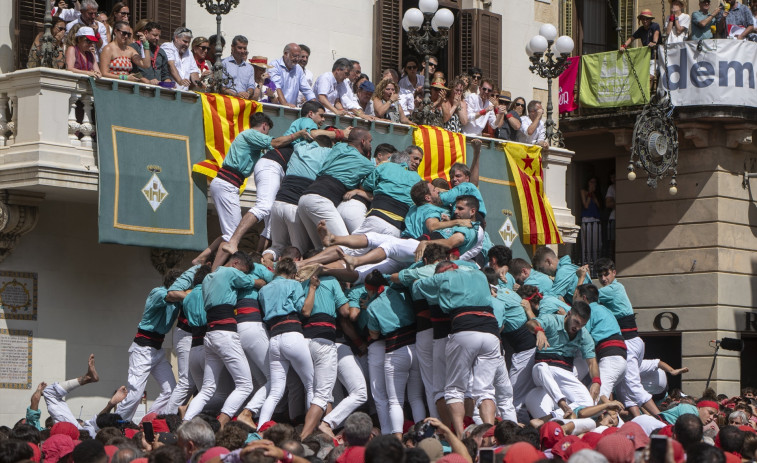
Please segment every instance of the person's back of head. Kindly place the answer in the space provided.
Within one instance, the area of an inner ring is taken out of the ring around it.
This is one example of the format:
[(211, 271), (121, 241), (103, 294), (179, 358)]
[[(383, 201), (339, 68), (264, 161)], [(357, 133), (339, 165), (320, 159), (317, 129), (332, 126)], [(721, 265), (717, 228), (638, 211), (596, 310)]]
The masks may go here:
[(31, 459), (33, 456), (33, 451), (28, 442), (26, 442), (14, 439), (10, 439), (0, 442), (0, 463), (15, 463), (21, 460)]
[(124, 436), (120, 429), (113, 427), (104, 427), (99, 430), (94, 438), (99, 441), (104, 445), (109, 445), (109, 442), (112, 438)]
[(703, 425), (698, 415), (690, 414), (684, 414), (677, 419), (673, 429), (675, 439), (679, 441), (685, 449), (688, 449), (689, 447), (702, 441), (703, 433)]
[(91, 439), (78, 444), (73, 450), (72, 455), (73, 463), (105, 463), (108, 461), (108, 457), (105, 451), (104, 445), (96, 439)]
[(140, 458), (143, 454), (136, 447), (132, 446), (124, 446), (114, 453), (109, 463), (129, 463), (135, 459)]
[(407, 448), (404, 453), (405, 457), (405, 463), (431, 463), (429, 458), (427, 454), (422, 449), (416, 448)]
[(243, 463), (276, 463), (276, 458), (266, 455), (266, 448), (258, 448), (253, 450), (242, 455), (241, 459)]
[(736, 452), (740, 453), (742, 449), (745, 437), (744, 436), (745, 432), (734, 426), (727, 426), (720, 429), (718, 436), (721, 449), (726, 452)]
[(356, 412), (352, 414), (345, 420), (343, 434), (346, 446), (365, 446), (371, 439), (371, 432), (373, 425), (371, 418), (366, 414), (362, 412)]
[(305, 450), (303, 444), (293, 439), (287, 439), (280, 444), (279, 447), (286, 451), (287, 451), (296, 456), (301, 457), (305, 457)]
[(224, 447), (231, 451), (244, 447), (246, 441), (249, 433), (248, 431), (238, 426), (225, 426), (215, 434), (215, 438), (216, 446)]
[[(262, 437), (265, 439), (271, 440), (274, 444), (274, 445), (278, 446), (285, 441), (293, 438), (295, 434), (295, 430), (291, 425), (284, 423), (278, 423), (265, 430)], [(280, 260), (279, 267), (281, 264)]]
[(19, 424), (13, 428), (9, 434), (9, 438), (39, 445), (41, 441), (40, 436), (40, 432), (35, 427), (28, 424)]
[(515, 422), (505, 420), (499, 423), (495, 426), (494, 437), (498, 445), (508, 445), (516, 442), (515, 437), (519, 427)]
[(517, 430), (516, 433), (515, 439), (520, 442), (526, 442), (538, 449), (540, 446), (540, 435), (538, 430), (532, 426), (526, 424), (526, 426)]
[(371, 440), (365, 448), (365, 463), (404, 463), (404, 449), (399, 439), (391, 435), (381, 435)]
[(178, 429), (176, 433), (180, 443), (183, 442), (189, 453), (186, 457), (191, 457), (191, 454), (200, 449), (209, 448), (215, 445), (215, 435), (210, 424), (200, 417), (196, 417), (191, 420), (184, 422)]
[(722, 450), (708, 444), (702, 443), (700, 442), (689, 447), (686, 452), (687, 456), (686, 463), (725, 463), (726, 461), (725, 455)]
[(150, 452), (148, 456), (148, 463), (186, 463), (182, 449), (174, 445), (165, 445)]

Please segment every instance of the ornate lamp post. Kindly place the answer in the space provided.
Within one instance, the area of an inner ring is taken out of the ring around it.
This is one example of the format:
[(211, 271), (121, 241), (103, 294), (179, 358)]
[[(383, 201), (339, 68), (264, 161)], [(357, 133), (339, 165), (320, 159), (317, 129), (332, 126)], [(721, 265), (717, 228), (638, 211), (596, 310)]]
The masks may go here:
[(532, 64), (529, 68), (532, 73), (547, 79), (548, 91), (548, 99), (546, 111), (547, 119), (545, 124), (546, 138), (549, 144), (553, 146), (563, 147), (564, 143), (561, 131), (555, 127), (556, 124), (552, 117), (553, 108), (552, 97), (552, 80), (560, 75), (568, 66), (567, 58), (574, 48), (574, 42), (570, 37), (566, 36), (557, 37), (557, 30), (554, 25), (546, 23), (540, 28), (539, 35), (533, 37), (526, 46), (526, 52)]
[(238, 6), (240, 0), (197, 0), (200, 6), (205, 8), (211, 14), (216, 15), (217, 28), (215, 56), (215, 61), (213, 67), (213, 75), (209, 81), (212, 93), (221, 93), (224, 85), (229, 79), (225, 78), (221, 61), (222, 46), (221, 43), (221, 25), (222, 15), (228, 14), (232, 8)]
[(415, 111), (412, 115), (413, 121), (419, 124), (442, 126), (442, 118), (431, 109), (430, 87), (429, 62), (430, 55), (434, 55), (440, 48), (444, 48), (448, 41), (449, 30), (454, 22), (454, 14), (447, 8), (438, 9), (438, 0), (419, 0), (419, 8), (412, 8), (406, 11), (402, 21), (403, 29), (408, 33), (408, 41), (411, 47), (424, 57), (425, 66), (424, 79), (424, 92), (423, 107), (421, 111)]
[(41, 67), (53, 67), (55, 55), (55, 47), (54, 43), (55, 39), (53, 36), (51, 31), (52, 27), (52, 5), (50, 0), (45, 0), (44, 30), (44, 34), (41, 38), (41, 48), (37, 51), (39, 58), (39, 63)]

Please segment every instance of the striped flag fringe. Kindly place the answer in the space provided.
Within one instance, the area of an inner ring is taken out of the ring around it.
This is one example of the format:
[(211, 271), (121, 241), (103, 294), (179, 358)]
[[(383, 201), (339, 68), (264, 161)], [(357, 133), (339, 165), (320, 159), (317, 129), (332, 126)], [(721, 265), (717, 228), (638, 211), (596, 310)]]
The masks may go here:
[[(194, 164), (193, 171), (205, 175), (210, 179), (215, 178), (222, 165), (231, 144), (238, 134), (250, 128), (250, 117), (253, 113), (262, 111), (262, 105), (256, 102), (225, 95), (200, 93), (203, 110), (203, 120), (207, 160)], [(240, 189), (240, 195), (246, 186), (246, 180)]]
[(562, 244), (563, 242), (556, 224), (553, 210), (544, 192), (541, 147), (510, 143), (505, 143), (504, 148), (517, 191), (521, 210), (521, 234), (523, 243), (535, 245), (554, 244)]
[(414, 143), (423, 149), (424, 156), (419, 165), (418, 172), (421, 177), (428, 181), (438, 178), (442, 178), (449, 181), (449, 168), (456, 163), (466, 163), (466, 136), (460, 133), (451, 132), (435, 126), (417, 126), (413, 133)]

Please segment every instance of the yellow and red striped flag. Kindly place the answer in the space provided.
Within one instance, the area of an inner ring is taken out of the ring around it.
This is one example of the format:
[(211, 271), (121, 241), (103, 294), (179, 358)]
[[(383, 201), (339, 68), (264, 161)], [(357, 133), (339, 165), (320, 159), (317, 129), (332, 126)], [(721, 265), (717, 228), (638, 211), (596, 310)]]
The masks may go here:
[(418, 172), (421, 177), (429, 181), (439, 177), (449, 181), (449, 168), (455, 163), (466, 163), (466, 140), (465, 135), (448, 131), (436, 126), (419, 126), (414, 129), (413, 135), (415, 144), (423, 149), (424, 155), (418, 168)]
[(513, 143), (505, 143), (504, 148), (517, 190), (521, 211), (521, 234), (523, 243), (536, 245), (553, 244), (562, 244), (563, 242), (557, 227), (553, 211), (548, 199), (544, 193), (543, 175), (541, 155), (541, 147), (535, 145), (531, 146)]
[[(203, 120), (207, 160), (194, 164), (193, 171), (206, 175), (210, 179), (215, 178), (221, 166), (231, 144), (239, 133), (250, 128), (250, 117), (252, 113), (262, 111), (262, 105), (257, 102), (219, 94), (208, 94), (200, 93), (203, 109)], [(246, 185), (246, 179), (240, 190), (240, 194)]]

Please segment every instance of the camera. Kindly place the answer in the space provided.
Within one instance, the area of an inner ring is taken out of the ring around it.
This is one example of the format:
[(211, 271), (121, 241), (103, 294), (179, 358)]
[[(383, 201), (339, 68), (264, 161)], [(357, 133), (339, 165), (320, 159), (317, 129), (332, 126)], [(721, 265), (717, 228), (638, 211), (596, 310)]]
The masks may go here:
[(434, 437), (436, 432), (436, 427), (432, 425), (428, 422), (424, 422), (418, 429), (415, 436), (415, 441), (416, 443), (428, 438)]

